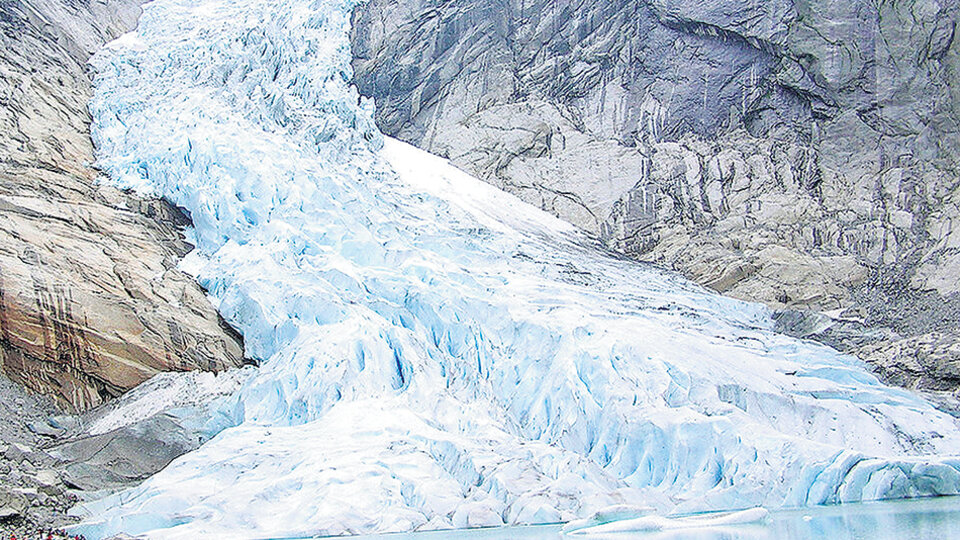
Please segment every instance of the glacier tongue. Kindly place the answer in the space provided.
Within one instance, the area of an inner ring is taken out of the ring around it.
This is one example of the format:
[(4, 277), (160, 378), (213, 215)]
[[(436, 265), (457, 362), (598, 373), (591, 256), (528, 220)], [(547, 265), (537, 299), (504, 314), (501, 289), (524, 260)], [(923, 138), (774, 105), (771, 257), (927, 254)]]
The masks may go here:
[(263, 364), (208, 422), (218, 436), (136, 488), (79, 509), (89, 517), (80, 530), (92, 537), (124, 532), (162, 538), (295, 536), (563, 521), (622, 503), (685, 511), (817, 503), (959, 493), (960, 459), (946, 455), (960, 448), (960, 425), (909, 392), (883, 386), (856, 361), (822, 346), (774, 334), (766, 308), (717, 296), (667, 272), (610, 256), (570, 227), (410, 146), (381, 137), (372, 120), (372, 105), (350, 85), (349, 23), (356, 0), (155, 0), (147, 5), (137, 30), (115, 41), (94, 58), (96, 94), (91, 106), (100, 165), (119, 186), (161, 195), (190, 211), (198, 248), (190, 264), (225, 318), (243, 333), (248, 353)]

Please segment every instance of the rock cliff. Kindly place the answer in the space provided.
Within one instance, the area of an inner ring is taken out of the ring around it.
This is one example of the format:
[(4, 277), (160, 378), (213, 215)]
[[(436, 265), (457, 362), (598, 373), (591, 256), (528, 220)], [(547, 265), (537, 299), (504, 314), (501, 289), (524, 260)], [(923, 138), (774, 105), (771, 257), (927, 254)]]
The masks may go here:
[(929, 390), (956, 391), (960, 383), (960, 190), (958, 184), (960, 101), (960, 46), (955, 38), (959, 4), (953, 0), (911, 0), (896, 3), (820, 0), (733, 1), (645, 0), (515, 0), (399, 1), (373, 0), (355, 13), (353, 35), (356, 77), (362, 93), (376, 98), (378, 123), (385, 132), (453, 160), (458, 166), (603, 238), (610, 246), (642, 260), (659, 262), (725, 294), (772, 305), (785, 331), (827, 342), (870, 361), (889, 381)]
[(215, 371), (242, 364), (243, 352), (239, 336), (225, 325), (194, 280), (176, 269), (176, 263), (190, 248), (180, 231), (189, 221), (181, 212), (161, 200), (147, 200), (98, 184), (88, 126), (87, 103), (92, 92), (85, 62), (99, 46), (136, 24), (141, 0), (1, 0), (0, 5), (0, 225), (0, 370), (37, 393), (51, 395), (62, 407), (81, 411), (115, 396), (159, 372), (199, 369)]

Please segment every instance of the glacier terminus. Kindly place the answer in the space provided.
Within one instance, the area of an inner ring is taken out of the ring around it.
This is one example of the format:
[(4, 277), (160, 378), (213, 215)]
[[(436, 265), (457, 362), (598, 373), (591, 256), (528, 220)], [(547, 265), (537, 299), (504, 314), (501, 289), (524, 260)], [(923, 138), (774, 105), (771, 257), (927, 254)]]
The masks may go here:
[(667, 512), (769, 508), (960, 493), (960, 423), (909, 391), (883, 385), (859, 361), (829, 348), (775, 333), (768, 308), (716, 295), (670, 272), (619, 258), (573, 227), (460, 171), (446, 161), (381, 135), (373, 120), (374, 105), (351, 85), (350, 19), (358, 0), (156, 0), (146, 5), (138, 27), (94, 56), (96, 94), (90, 106), (99, 167), (120, 187), (167, 198), (190, 213), (195, 250), (185, 262), (227, 321), (244, 335), (246, 354), (261, 365), (232, 396), (220, 398), (204, 422), (213, 439), (136, 487), (82, 506), (80, 532), (99, 539), (121, 532), (155, 538), (290, 537), (563, 522), (618, 504), (645, 505)]

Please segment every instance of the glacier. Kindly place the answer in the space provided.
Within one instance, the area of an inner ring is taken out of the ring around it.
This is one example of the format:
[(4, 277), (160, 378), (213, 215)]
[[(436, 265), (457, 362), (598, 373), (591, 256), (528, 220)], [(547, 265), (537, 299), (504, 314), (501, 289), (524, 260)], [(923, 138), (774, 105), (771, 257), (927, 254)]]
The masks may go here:
[(156, 538), (277, 538), (569, 521), (617, 504), (649, 506), (662, 513), (802, 505), (960, 493), (960, 424), (909, 391), (882, 385), (860, 362), (824, 346), (778, 335), (766, 308), (716, 295), (670, 272), (619, 258), (572, 227), (459, 171), (442, 159), (381, 135), (373, 122), (373, 104), (351, 85), (350, 19), (358, 0), (155, 0), (146, 5), (137, 29), (110, 44), (94, 57), (95, 95), (90, 105), (99, 166), (116, 186), (166, 198), (190, 212), (196, 249), (185, 262), (228, 322), (243, 333), (247, 354), (262, 364), (228, 396), (219, 398), (203, 421), (212, 439), (135, 488), (81, 506), (79, 531), (94, 539), (122, 532)]

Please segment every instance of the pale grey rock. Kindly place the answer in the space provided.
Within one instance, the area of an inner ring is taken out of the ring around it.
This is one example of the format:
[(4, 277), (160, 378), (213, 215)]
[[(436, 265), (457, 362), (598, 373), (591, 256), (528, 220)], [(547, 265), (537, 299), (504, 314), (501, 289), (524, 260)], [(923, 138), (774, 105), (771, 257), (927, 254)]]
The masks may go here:
[(0, 509), (0, 522), (11, 520), (20, 516), (22, 511), (10, 506), (2, 506)]
[(105, 434), (82, 437), (59, 445), (49, 450), (52, 455), (65, 463), (63, 467), (64, 481), (71, 487), (88, 491), (123, 488), (139, 482), (160, 470), (177, 457), (199, 446), (199, 439), (186, 431), (175, 418), (164, 413)]
[(0, 489), (0, 507), (6, 508), (12, 510), (16, 514), (10, 514), (7, 516), (17, 515), (25, 510), (28, 506), (30, 501), (28, 499), (23, 493), (19, 493), (17, 490), (4, 487)]
[(15, 464), (21, 464), (39, 461), (39, 457), (33, 448), (15, 441), (8, 446), (4, 456), (5, 459)]
[(37, 489), (33, 488), (17, 488), (12, 490), (12, 492), (23, 496), (27, 501), (31, 503), (36, 500), (40, 499), (42, 495)]
[(378, 124), (387, 133), (450, 159), (458, 166), (602, 238), (610, 247), (636, 258), (672, 268), (722, 293), (794, 312), (805, 323), (783, 326), (867, 359), (887, 380), (913, 388), (957, 392), (952, 356), (931, 351), (952, 351), (960, 321), (960, 94), (960, 46), (955, 38), (959, 3), (955, 0), (911, 0), (893, 3), (822, 0), (633, 0), (558, 2), (535, 0), (372, 1), (356, 11), (353, 37), (355, 77), (362, 92), (376, 99)]
[(36, 482), (37, 488), (40, 492), (50, 496), (55, 496), (63, 494), (63, 484), (58, 473), (54, 470), (48, 469), (43, 469), (34, 474), (33, 477)]

